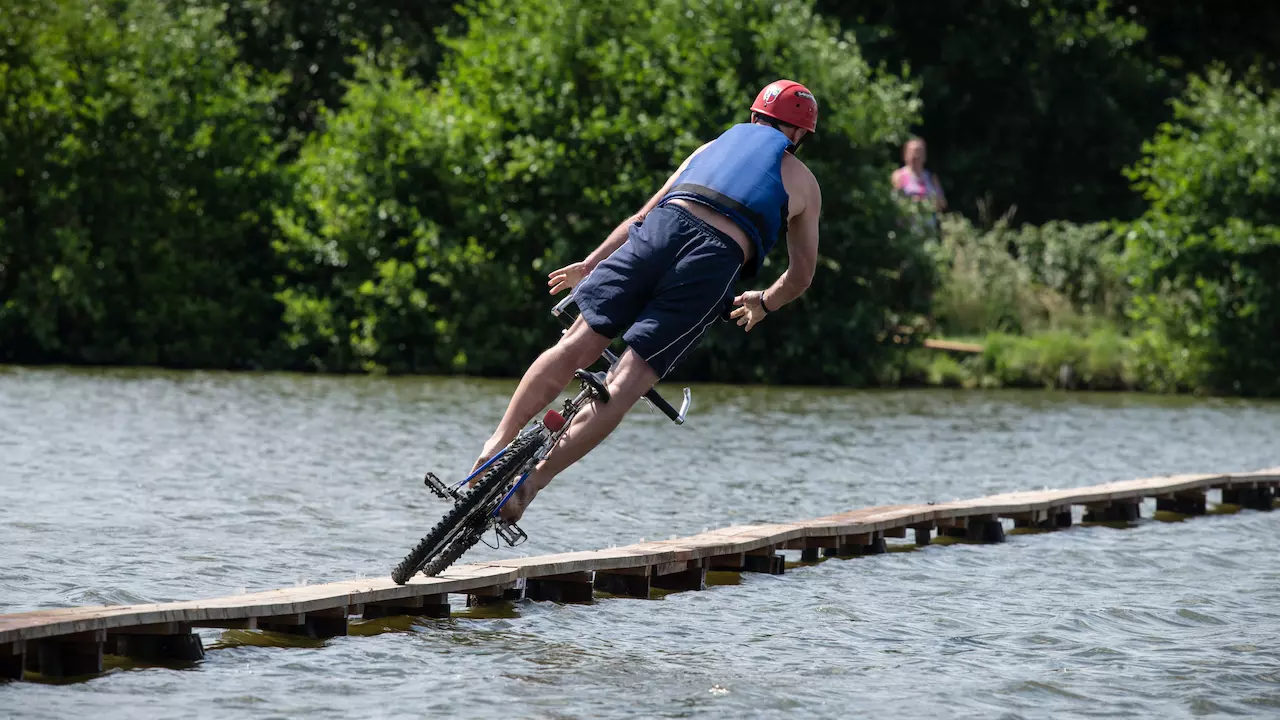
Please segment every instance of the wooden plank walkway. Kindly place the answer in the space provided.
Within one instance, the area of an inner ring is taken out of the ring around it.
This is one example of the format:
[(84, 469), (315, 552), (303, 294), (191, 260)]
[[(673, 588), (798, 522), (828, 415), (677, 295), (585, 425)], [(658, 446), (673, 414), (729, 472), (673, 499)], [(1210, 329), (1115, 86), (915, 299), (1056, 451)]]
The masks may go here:
[(402, 587), (385, 578), (338, 582), (186, 602), (56, 609), (0, 615), (0, 678), (22, 678), (26, 671), (52, 678), (101, 673), (104, 652), (151, 661), (192, 661), (204, 657), (196, 627), (264, 629), (323, 638), (347, 634), (347, 619), (407, 615), (448, 617), (448, 595), (466, 595), (470, 604), (512, 597), (561, 601), (590, 601), (596, 590), (624, 596), (649, 597), (650, 587), (672, 590), (702, 590), (708, 569), (781, 574), (784, 566), (781, 550), (801, 550), (803, 560), (815, 560), (821, 555), (845, 557), (885, 552), (885, 537), (903, 537), (911, 530), (918, 545), (928, 544), (934, 533), (981, 542), (1001, 542), (1004, 538), (1003, 519), (1012, 519), (1015, 527), (1058, 529), (1072, 525), (1072, 506), (1084, 506), (1084, 521), (1125, 522), (1138, 519), (1140, 502), (1154, 497), (1158, 509), (1196, 515), (1207, 511), (1206, 492), (1219, 489), (1223, 502), (1269, 511), (1280, 487), (1280, 467), (1256, 472), (1208, 475), (1181, 475), (1134, 480), (1073, 489), (1014, 492), (965, 501), (867, 508), (800, 522), (736, 526), (671, 540), (644, 542), (617, 548), (490, 561), (453, 567), (437, 578), (418, 577)]
[(984, 352), (984, 346), (980, 344), (931, 338), (926, 338), (921, 345), (926, 348), (947, 351), (971, 354), (980, 354)]

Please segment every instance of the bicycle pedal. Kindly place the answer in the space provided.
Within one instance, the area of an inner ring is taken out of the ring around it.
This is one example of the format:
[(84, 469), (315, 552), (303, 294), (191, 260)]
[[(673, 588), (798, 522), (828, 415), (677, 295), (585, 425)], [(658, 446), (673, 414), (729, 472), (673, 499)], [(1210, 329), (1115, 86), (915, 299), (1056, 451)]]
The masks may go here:
[(526, 533), (515, 524), (504, 521), (499, 521), (495, 523), (495, 531), (509, 547), (514, 547), (527, 541), (528, 537)]
[(427, 472), (424, 481), (424, 485), (436, 495), (442, 499), (457, 502), (460, 497), (459, 493), (454, 489), (442, 481), (431, 472)]

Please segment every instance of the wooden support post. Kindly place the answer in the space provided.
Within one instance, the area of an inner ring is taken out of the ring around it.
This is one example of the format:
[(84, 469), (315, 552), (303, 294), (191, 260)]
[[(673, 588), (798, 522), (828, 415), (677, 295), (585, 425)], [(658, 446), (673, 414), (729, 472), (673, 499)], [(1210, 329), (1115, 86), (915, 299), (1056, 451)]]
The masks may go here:
[(688, 561), (688, 566), (685, 570), (666, 574), (655, 575), (650, 578), (651, 587), (673, 591), (704, 590), (706, 585), (706, 568), (701, 560)]
[(776, 554), (774, 546), (767, 546), (762, 548), (747, 552), (743, 560), (742, 571), (779, 575), (784, 574), (785, 570), (785, 559), (781, 554)]
[(588, 571), (536, 578), (531, 578), (527, 581), (526, 590), (527, 598), (534, 601), (545, 601), (575, 603), (588, 603), (592, 601), (593, 593), (592, 573)]
[(980, 527), (979, 541), (985, 543), (1001, 543), (1005, 541), (1005, 534), (1002, 522), (999, 518), (992, 518), (988, 519), (984, 519), (981, 523), (977, 523)]
[[(1265, 485), (1250, 489), (1242, 489), (1238, 491), (1238, 504), (1245, 508), (1262, 511), (1269, 511), (1273, 508), (1276, 495), (1273, 487)], [(1224, 489), (1224, 498), (1227, 491)]]
[(1089, 505), (1083, 520), (1087, 522), (1108, 522), (1112, 523), (1137, 521), (1141, 518), (1139, 500), (1135, 499), (1120, 500), (1112, 501), (1104, 505)]
[(920, 523), (912, 526), (916, 546), (926, 546), (930, 544), (933, 527), (933, 523)]
[(508, 584), (469, 591), (467, 598), (467, 607), (474, 607), (497, 604), (505, 602), (517, 602), (525, 598), (525, 584), (521, 582), (516, 584)]
[(451, 610), (448, 600), (448, 596), (444, 594), (417, 596), (393, 601), (366, 603), (363, 609), (363, 618), (367, 620), (401, 615), (418, 617), (437, 618), (450, 618)]
[(1221, 491), (1221, 501), (1223, 504), (1244, 505), (1240, 498), (1242, 491), (1240, 488), (1223, 487)]
[(125, 656), (142, 662), (153, 663), (176, 662), (196, 662), (205, 658), (201, 638), (193, 632), (190, 624), (171, 622), (123, 628), (109, 632), (106, 649), (109, 654)]
[(709, 570), (741, 571), (744, 566), (746, 553), (732, 553), (732, 554), (716, 556), (710, 558), (709, 565)]
[(829, 553), (838, 557), (855, 557), (863, 554), (863, 547), (873, 542), (875, 535), (874, 533), (859, 533), (861, 534), (845, 535), (839, 536), (837, 544), (834, 553)]
[(24, 668), (25, 641), (18, 641), (0, 644), (0, 680), (14, 679), (19, 681), (22, 677)]
[(1179, 512), (1188, 515), (1203, 515), (1207, 513), (1207, 499), (1205, 490), (1199, 490), (1182, 493), (1178, 493), (1176, 496), (1179, 506)]
[(950, 537), (962, 538), (969, 542), (980, 543), (1003, 543), (1005, 538), (1003, 526), (999, 518), (994, 515), (975, 515), (956, 519), (956, 527), (940, 528), (940, 532)]
[(803, 549), (801, 555), (801, 562), (817, 562), (820, 558), (820, 553), (822, 549), (817, 547)]
[(1059, 510), (1053, 518), (1054, 526), (1059, 529), (1070, 528), (1073, 523), (1073, 516), (1071, 508), (1067, 507)]
[(884, 537), (879, 537), (877, 532), (875, 537), (868, 544), (861, 546), (860, 555), (873, 555), (887, 553), (887, 547)]
[(269, 631), (306, 636), (311, 638), (322, 639), (348, 635), (347, 606), (342, 607), (281, 616), (257, 618), (258, 629)]
[(25, 656), (25, 668), (51, 678), (59, 678), (101, 673), (103, 669), (103, 653), (107, 630), (99, 630), (28, 641)]
[(1175, 494), (1172, 498), (1166, 497), (1157, 498), (1157, 510), (1172, 512), (1185, 515), (1204, 515), (1207, 511), (1207, 505), (1205, 492), (1201, 490)]
[(593, 583), (595, 589), (615, 595), (627, 597), (649, 598), (650, 578), (646, 568), (640, 568), (646, 572), (640, 573), (627, 573), (612, 571), (595, 571)]

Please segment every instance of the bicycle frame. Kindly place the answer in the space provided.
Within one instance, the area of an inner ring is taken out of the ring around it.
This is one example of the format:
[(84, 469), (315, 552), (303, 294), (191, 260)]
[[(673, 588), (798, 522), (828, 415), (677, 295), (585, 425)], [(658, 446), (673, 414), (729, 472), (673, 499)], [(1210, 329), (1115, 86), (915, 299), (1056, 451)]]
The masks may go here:
[(546, 436), (530, 462), (530, 466), (512, 486), (502, 498), (490, 516), (495, 518), (501, 509), (527, 478), (532, 471), (550, 452), (556, 445), (568, 428), (587, 400), (594, 398), (598, 393), (583, 380), (583, 387), (572, 400), (567, 400), (564, 405), (565, 411), (562, 415), (564, 422), (558, 430), (550, 432), (542, 421), (536, 421), (534, 432), (548, 431)]
[[(684, 424), (688, 412), (691, 407), (692, 399), (690, 388), (684, 387), (682, 391), (682, 402), (678, 411), (674, 408), (660, 395), (656, 389), (650, 389), (643, 398), (651, 409), (657, 409), (678, 425)], [(571, 293), (553, 307), (552, 314), (560, 319), (565, 328), (563, 332), (567, 332), (575, 318), (567, 313), (567, 309), (574, 304), (574, 297)], [(618, 361), (619, 357), (606, 347), (602, 353), (602, 357), (611, 369)]]
[[(527, 539), (527, 535), (514, 523), (499, 518), (500, 511), (557, 444), (586, 403), (600, 396), (608, 403), (609, 393), (605, 383), (605, 374), (580, 369), (574, 374), (581, 382), (581, 390), (571, 399), (565, 400), (562, 414), (553, 410), (520, 432), (518, 437), (455, 485), (447, 484), (430, 472), (425, 474), (424, 483), (438, 497), (455, 502), (454, 514), (461, 511), (457, 503), (465, 501), (470, 504), (463, 513), (446, 525), (449, 514), (418, 544), (392, 572), (392, 579), (401, 585), (419, 571), (432, 568), (432, 574), (441, 572), (479, 540), (482, 533), (491, 528), (510, 546), (514, 547)], [(652, 387), (644, 396), (651, 406), (660, 410), (677, 424), (682, 424), (691, 405), (691, 390), (685, 387), (680, 411), (676, 410)], [(519, 466), (502, 467), (501, 475), (487, 483), (484, 474), (497, 470), (494, 465), (511, 454), (512, 448), (524, 441), (517, 451), (524, 460)], [(562, 320), (567, 330), (574, 320), (565, 310), (573, 303), (571, 295), (553, 307), (553, 314)], [(461, 487), (481, 477), (481, 485), (470, 492), (485, 488), (483, 497), (460, 492)], [(618, 357), (606, 348), (601, 355), (611, 369), (618, 361)], [(503, 483), (515, 473), (519, 473), (518, 479), (503, 491)]]

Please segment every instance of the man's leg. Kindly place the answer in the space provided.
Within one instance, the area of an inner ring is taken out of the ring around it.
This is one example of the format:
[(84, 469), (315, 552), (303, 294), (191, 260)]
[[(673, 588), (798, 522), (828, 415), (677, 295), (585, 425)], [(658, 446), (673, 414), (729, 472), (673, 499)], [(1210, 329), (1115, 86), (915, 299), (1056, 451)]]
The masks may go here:
[(559, 473), (584, 456), (613, 431), (627, 412), (659, 379), (657, 373), (633, 351), (627, 350), (609, 374), (607, 384), (611, 398), (609, 402), (592, 401), (579, 412), (555, 446), (523, 484), (520, 491), (507, 502), (502, 511), (503, 518), (513, 522), (519, 518), (534, 495), (543, 488)]
[(482, 453), (473, 466), (472, 472), (512, 441), (524, 426), (540, 411), (553, 401), (568, 385), (577, 369), (589, 367), (609, 345), (610, 339), (592, 330), (580, 316), (555, 345), (543, 352), (527, 370), (511, 399), (502, 419), (490, 439), (485, 443)]

